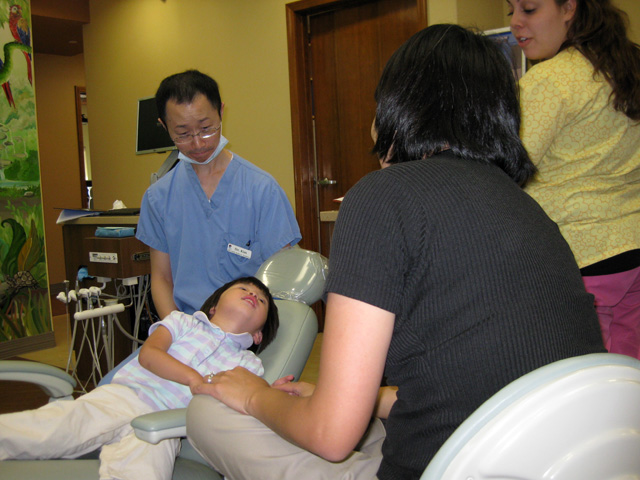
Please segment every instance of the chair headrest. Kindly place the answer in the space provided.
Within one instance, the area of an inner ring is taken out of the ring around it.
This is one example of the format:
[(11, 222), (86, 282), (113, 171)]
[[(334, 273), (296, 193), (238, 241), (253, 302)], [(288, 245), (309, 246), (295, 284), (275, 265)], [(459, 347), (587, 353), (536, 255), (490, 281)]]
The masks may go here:
[(284, 248), (267, 259), (258, 270), (255, 276), (267, 286), (275, 298), (298, 301), (310, 305), (321, 298), (328, 272), (328, 260), (319, 253), (303, 249), (298, 246)]

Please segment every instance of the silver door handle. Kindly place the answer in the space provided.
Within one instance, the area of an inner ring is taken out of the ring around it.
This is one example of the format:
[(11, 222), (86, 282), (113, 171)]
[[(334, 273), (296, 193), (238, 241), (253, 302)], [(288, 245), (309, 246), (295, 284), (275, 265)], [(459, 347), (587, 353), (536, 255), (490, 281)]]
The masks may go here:
[(324, 186), (333, 185), (337, 184), (337, 181), (335, 180), (328, 179), (326, 176), (324, 179), (320, 180), (317, 181), (317, 185)]

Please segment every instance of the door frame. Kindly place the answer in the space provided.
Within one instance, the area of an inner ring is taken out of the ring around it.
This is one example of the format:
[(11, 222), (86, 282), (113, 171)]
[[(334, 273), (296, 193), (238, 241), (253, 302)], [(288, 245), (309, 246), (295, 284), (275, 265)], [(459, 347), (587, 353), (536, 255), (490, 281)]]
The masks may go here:
[[(309, 60), (305, 43), (307, 38), (307, 16), (376, 0), (302, 0), (285, 5), (286, 15), (289, 74), (293, 149), (296, 216), (302, 235), (301, 246), (314, 251), (320, 251), (320, 216), (315, 188), (316, 166), (314, 132), (313, 128), (310, 83), (307, 78)], [(416, 0), (418, 24), (422, 29), (427, 26), (427, 0)]]
[(84, 151), (85, 141), (83, 131), (82, 111), (83, 101), (86, 103), (86, 88), (83, 86), (74, 86), (77, 133), (78, 156), (81, 194), (81, 202), (82, 208), (89, 208), (89, 202), (86, 178), (85, 159), (85, 149)]

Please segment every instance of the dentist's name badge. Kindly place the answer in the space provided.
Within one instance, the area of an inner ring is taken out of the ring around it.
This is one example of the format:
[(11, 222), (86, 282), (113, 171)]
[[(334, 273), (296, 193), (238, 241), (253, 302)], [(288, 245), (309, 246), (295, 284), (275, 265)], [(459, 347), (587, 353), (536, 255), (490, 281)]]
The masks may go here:
[(227, 247), (227, 251), (230, 253), (249, 259), (251, 259), (252, 253), (252, 251), (246, 248), (245, 248), (229, 243)]

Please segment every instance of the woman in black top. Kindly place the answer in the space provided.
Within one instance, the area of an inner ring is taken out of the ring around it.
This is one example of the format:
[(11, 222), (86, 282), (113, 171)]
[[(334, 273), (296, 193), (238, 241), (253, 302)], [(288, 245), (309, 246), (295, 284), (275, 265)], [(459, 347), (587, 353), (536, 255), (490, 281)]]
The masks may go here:
[[(436, 25), (419, 32), (397, 51), (387, 63), (376, 92), (375, 148), (384, 169), (366, 176), (343, 199), (332, 243), (325, 328), (317, 387), (289, 382), (274, 388), (240, 368), (220, 375), (201, 389), (246, 416), (218, 409), (208, 419), (203, 414), (215, 404), (210, 397), (196, 397), (189, 411), (188, 432), (198, 449), (229, 478), (372, 478), (389, 479), (417, 479), (440, 446), (479, 405), (511, 381), (543, 365), (572, 356), (604, 351), (592, 297), (586, 293), (571, 251), (555, 225), (521, 187), (535, 171), (519, 138), (519, 103), (510, 67), (500, 50), (487, 38), (454, 25)], [(367, 444), (363, 455), (352, 454), (373, 416), (385, 418), (386, 437), (380, 455)], [(384, 373), (391, 387), (379, 388)]]

